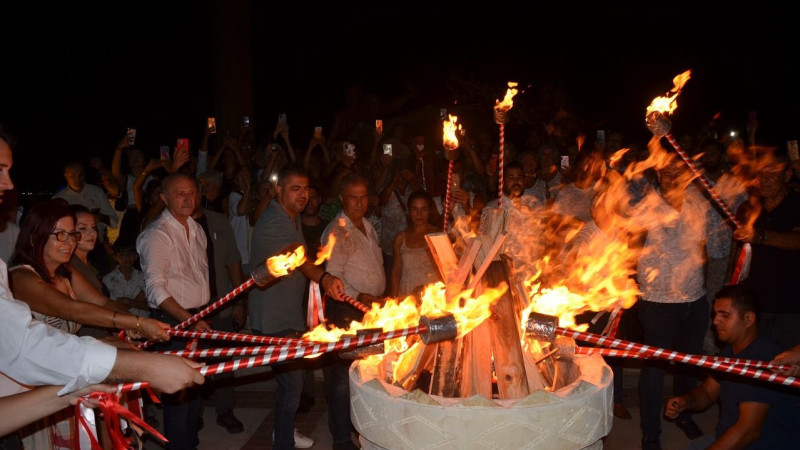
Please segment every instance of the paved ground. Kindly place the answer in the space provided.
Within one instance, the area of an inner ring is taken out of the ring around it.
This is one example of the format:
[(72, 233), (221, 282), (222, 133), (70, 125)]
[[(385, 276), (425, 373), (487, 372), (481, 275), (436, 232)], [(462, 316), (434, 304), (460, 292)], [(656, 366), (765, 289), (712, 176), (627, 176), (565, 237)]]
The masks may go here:
[[(273, 416), (271, 408), (275, 385), (270, 369), (267, 367), (247, 370), (237, 374), (236, 383), (236, 406), (235, 415), (244, 423), (245, 429), (243, 433), (232, 435), (216, 424), (216, 417), (212, 402), (208, 399), (204, 412), (204, 428), (201, 432), (201, 450), (246, 450), (271, 449), (271, 435)], [(611, 432), (604, 440), (604, 448), (625, 450), (639, 448), (641, 437), (638, 418), (638, 397), (637, 388), (639, 369), (634, 366), (627, 366), (624, 370), (624, 401), (634, 419), (628, 420), (615, 419)], [(315, 439), (314, 449), (331, 449), (331, 439), (327, 427), (327, 416), (321, 371), (315, 371), (316, 403), (310, 412), (298, 415), (296, 424), (300, 432)], [(683, 448), (689, 441), (674, 424), (664, 421), (663, 426), (662, 446), (666, 450)], [(711, 432), (716, 424), (718, 408), (713, 407), (707, 411), (694, 417), (703, 432)], [(152, 440), (148, 440), (145, 447), (148, 450), (159, 450), (165, 447)], [(665, 385), (665, 396), (669, 396), (671, 389), (671, 377), (668, 375)]]

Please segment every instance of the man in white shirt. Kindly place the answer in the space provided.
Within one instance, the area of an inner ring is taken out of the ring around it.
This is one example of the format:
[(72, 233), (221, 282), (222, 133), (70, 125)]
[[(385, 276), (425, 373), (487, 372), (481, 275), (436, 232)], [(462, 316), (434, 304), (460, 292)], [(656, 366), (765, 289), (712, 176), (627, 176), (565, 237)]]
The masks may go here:
[[(167, 392), (175, 392), (194, 383), (203, 384), (204, 378), (193, 368), (200, 366), (185, 359), (139, 351), (118, 349), (89, 337), (80, 338), (60, 331), (32, 318), (28, 305), (13, 298), (8, 285), (6, 262), (0, 260), (0, 372), (20, 383), (36, 386), (45, 385), (64, 386), (58, 393), (62, 395), (100, 382), (149, 381), (154, 388)], [(0, 125), (0, 203), (3, 199), (2, 193), (14, 187), (9, 173), (12, 165), (12, 139)]]
[[(146, 294), (153, 317), (173, 325), (188, 319), (210, 301), (208, 261), (206, 251), (206, 236), (201, 227), (192, 217), (199, 196), (195, 181), (191, 176), (181, 173), (175, 173), (163, 178), (161, 199), (167, 207), (139, 236), (136, 244), (145, 278)], [(199, 443), (198, 426), (202, 411), (202, 400), (199, 392), (193, 390), (164, 399), (164, 426), (168, 449), (195, 449)], [(200, 320), (191, 327), (195, 331), (203, 332), (211, 329), (206, 321)], [(185, 343), (173, 342), (168, 347), (173, 350), (181, 350)]]
[[(342, 280), (347, 295), (368, 306), (384, 293), (385, 285), (385, 275), (383, 269), (382, 253), (376, 231), (365, 217), (367, 210), (369, 197), (367, 179), (356, 174), (350, 174), (341, 180), (339, 195), (343, 211), (333, 219), (323, 233), (323, 243), (327, 242), (331, 233), (335, 235), (336, 243), (326, 267), (328, 272)], [(348, 372), (349, 362), (331, 358), (323, 369), (326, 393), (328, 401), (329, 429), (333, 437), (333, 448), (337, 450), (355, 448), (351, 440), (351, 431)], [(346, 303), (327, 301), (325, 305), (325, 314), (327, 321), (341, 328), (346, 328), (352, 320), (360, 320), (364, 317), (361, 311)]]
[[(85, 182), (85, 169), (83, 165), (73, 161), (65, 166), (64, 176), (67, 182), (67, 186), (52, 196), (55, 198), (62, 198), (70, 204), (79, 204), (84, 206), (93, 211), (98, 212), (100, 219), (98, 224), (102, 227), (109, 226), (113, 228), (118, 226), (118, 216), (116, 212), (112, 207), (105, 192), (99, 186), (91, 184)], [(105, 235), (105, 228), (98, 233), (101, 238)]]

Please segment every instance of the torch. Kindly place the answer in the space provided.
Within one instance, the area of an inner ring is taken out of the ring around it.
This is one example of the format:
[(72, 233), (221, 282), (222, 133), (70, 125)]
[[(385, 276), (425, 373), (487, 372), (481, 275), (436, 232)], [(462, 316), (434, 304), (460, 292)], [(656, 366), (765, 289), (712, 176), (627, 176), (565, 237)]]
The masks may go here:
[[(275, 279), (286, 276), (306, 261), (304, 246), (296, 242), (286, 247), (280, 254), (266, 259), (263, 263), (256, 266), (251, 273), (251, 278), (235, 288), (226, 295), (180, 323), (172, 327), (172, 330), (182, 330), (192, 325), (219, 308), (255, 284), (265, 286)], [(151, 340), (140, 344), (140, 348), (146, 348), (154, 344)]]
[(681, 147), (670, 131), (672, 125), (667, 116), (673, 112), (677, 105), (676, 99), (684, 84), (688, 81), (691, 71), (687, 71), (675, 77), (673, 90), (669, 91), (675, 94), (670, 97), (656, 97), (647, 109), (646, 122), (647, 127), (656, 137), (665, 137), (674, 148), (679, 156), (691, 171), (694, 176), (699, 179), (702, 185), (716, 203), (723, 211), (727, 217), (737, 228), (741, 226), (728, 206), (715, 190), (710, 182)]
[(448, 219), (450, 207), (452, 182), (454, 167), (454, 163), (458, 156), (457, 150), (459, 142), (456, 136), (456, 129), (461, 130), (461, 124), (456, 128), (457, 117), (449, 114), (449, 120), (443, 121), (443, 145), (445, 150), (444, 155), (449, 162), (448, 169), (447, 185), (445, 198), (444, 213), (443, 230), (447, 232)]
[(495, 121), (499, 126), (499, 147), (498, 170), (498, 182), (499, 186), (498, 201), (498, 207), (502, 208), (504, 164), (504, 127), (508, 120), (508, 112), (513, 106), (512, 98), (519, 91), (514, 87), (518, 86), (516, 82), (508, 82), (508, 89), (503, 102), (497, 100), (494, 109), (494, 117)]

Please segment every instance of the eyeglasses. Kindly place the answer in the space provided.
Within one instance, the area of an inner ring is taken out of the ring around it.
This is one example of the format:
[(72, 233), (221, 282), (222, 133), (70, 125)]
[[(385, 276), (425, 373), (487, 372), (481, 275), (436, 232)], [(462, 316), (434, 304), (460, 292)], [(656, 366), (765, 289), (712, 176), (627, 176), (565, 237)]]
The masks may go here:
[(77, 231), (69, 232), (61, 230), (50, 233), (55, 236), (57, 241), (62, 242), (66, 242), (68, 237), (71, 237), (76, 243), (81, 241), (82, 233)]

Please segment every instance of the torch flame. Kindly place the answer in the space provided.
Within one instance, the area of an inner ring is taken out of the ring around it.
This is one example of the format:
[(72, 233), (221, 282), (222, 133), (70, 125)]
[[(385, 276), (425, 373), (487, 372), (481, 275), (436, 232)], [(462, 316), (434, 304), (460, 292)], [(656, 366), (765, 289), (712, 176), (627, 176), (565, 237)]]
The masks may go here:
[(330, 259), (336, 240), (334, 233), (330, 233), (326, 244), (321, 247), (320, 248), (317, 254), (317, 258), (314, 263), (314, 265), (319, 265), (326, 261)]
[(272, 276), (277, 277), (284, 276), (303, 264), (306, 260), (304, 247), (302, 245), (297, 247), (294, 251), (272, 257), (267, 259), (266, 263), (268, 270)]
[[(677, 107), (677, 97), (685, 84), (689, 79), (691, 74), (691, 70), (687, 70), (681, 74), (677, 75), (673, 80), (674, 87), (668, 92), (666, 96), (660, 96), (655, 98), (647, 108), (647, 116), (654, 112), (659, 112), (666, 115), (670, 115)], [(671, 92), (673, 95), (669, 95)]]
[(495, 109), (503, 111), (508, 111), (513, 107), (513, 103), (512, 98), (519, 92), (515, 87), (519, 84), (515, 82), (508, 82), (508, 86), (509, 88), (506, 93), (505, 97), (502, 102), (497, 99)]
[(446, 149), (450, 150), (454, 150), (458, 147), (459, 143), (456, 133), (456, 131), (462, 129), (460, 124), (456, 128), (457, 116), (448, 115), (450, 120), (443, 121), (443, 144)]

